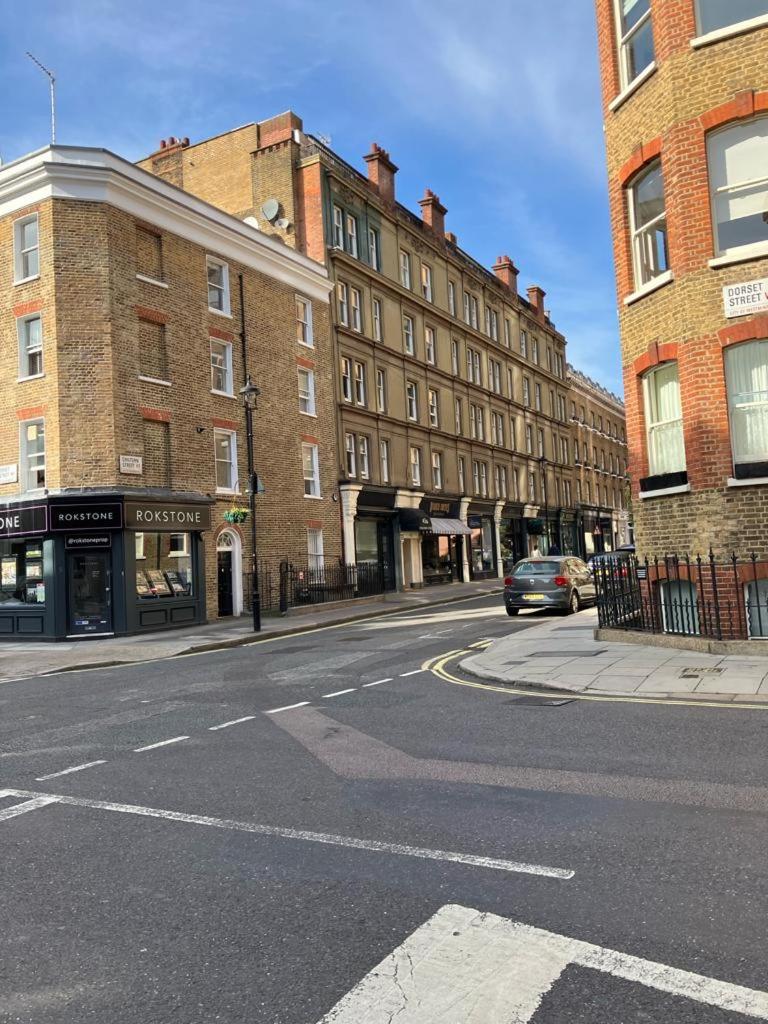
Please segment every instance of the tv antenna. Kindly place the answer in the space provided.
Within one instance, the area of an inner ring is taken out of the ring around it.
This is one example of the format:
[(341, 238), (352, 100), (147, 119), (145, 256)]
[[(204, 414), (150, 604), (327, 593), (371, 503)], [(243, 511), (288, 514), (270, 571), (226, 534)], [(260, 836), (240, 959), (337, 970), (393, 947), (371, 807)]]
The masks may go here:
[(55, 75), (47, 68), (30, 52), (26, 51), (27, 57), (49, 78), (50, 92), (51, 116), (51, 145), (55, 145)]

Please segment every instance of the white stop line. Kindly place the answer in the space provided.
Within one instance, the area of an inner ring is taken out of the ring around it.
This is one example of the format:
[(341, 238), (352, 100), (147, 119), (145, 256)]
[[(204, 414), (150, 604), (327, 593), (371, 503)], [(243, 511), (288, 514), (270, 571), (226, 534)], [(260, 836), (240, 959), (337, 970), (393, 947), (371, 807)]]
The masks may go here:
[(398, 1024), (525, 1024), (534, 1016), (542, 1000), (569, 964), (587, 967), (667, 993), (762, 1020), (768, 1020), (768, 993), (756, 991), (635, 957), (461, 906), (446, 905), (375, 968), (326, 1015), (318, 1024), (387, 1024), (396, 1019)]

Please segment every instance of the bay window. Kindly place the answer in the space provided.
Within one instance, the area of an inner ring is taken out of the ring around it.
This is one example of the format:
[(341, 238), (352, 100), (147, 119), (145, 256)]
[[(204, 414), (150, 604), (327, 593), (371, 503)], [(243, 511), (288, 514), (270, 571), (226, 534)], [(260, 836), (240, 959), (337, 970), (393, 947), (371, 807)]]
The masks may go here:
[(710, 135), (707, 142), (710, 186), (716, 253), (727, 254), (751, 245), (766, 245), (768, 241), (768, 117), (764, 116), (745, 122), (741, 122)]
[(649, 468), (651, 476), (684, 472), (686, 467), (678, 366), (677, 362), (669, 362), (661, 365), (648, 373), (643, 380)]
[(638, 288), (648, 283), (669, 269), (668, 260), (667, 230), (662, 170), (660, 161), (656, 161), (635, 178), (628, 190), (635, 286)]
[(625, 90), (635, 79), (654, 62), (654, 47), (651, 17), (650, 0), (615, 0), (621, 86)]
[[(768, 339), (728, 347), (724, 352), (732, 451), (736, 477), (746, 476), (748, 464), (768, 464)], [(768, 470), (760, 466), (759, 475), (768, 475)]]

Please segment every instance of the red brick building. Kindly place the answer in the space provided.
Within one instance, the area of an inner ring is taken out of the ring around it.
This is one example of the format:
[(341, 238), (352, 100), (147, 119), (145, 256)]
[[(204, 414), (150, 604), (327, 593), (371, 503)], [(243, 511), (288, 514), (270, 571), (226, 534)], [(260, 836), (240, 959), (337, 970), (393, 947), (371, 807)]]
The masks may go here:
[(673, 552), (768, 555), (768, 111), (768, 0), (596, 0), (611, 209), (621, 334), (634, 521), (639, 553), (651, 555)]

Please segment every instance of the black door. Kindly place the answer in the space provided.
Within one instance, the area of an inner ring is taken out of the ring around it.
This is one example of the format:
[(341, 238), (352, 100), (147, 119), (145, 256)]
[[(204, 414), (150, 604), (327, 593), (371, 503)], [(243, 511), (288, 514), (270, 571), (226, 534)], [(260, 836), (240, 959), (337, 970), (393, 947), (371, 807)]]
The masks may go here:
[(84, 551), (68, 553), (69, 609), (69, 635), (103, 634), (112, 632), (112, 609), (110, 552)]
[(378, 528), (379, 561), (382, 573), (383, 587), (386, 591), (394, 590), (396, 585), (395, 574), (395, 567), (393, 553), (393, 538), (391, 521), (379, 521)]
[(218, 551), (218, 612), (220, 617), (233, 615), (232, 551)]

